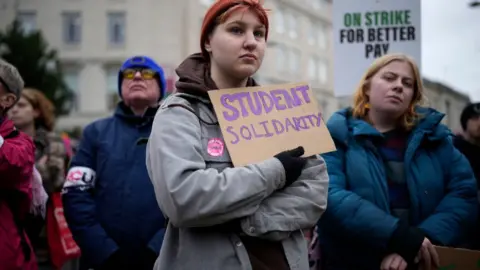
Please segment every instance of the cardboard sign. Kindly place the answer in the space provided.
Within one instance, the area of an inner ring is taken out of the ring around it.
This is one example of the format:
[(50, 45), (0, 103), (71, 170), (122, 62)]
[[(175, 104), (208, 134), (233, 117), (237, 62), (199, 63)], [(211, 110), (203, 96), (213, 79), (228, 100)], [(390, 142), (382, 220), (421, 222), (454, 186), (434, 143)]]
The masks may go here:
[(471, 270), (480, 269), (480, 252), (471, 250), (442, 247), (437, 246), (436, 250), (439, 256), (440, 262), (440, 266), (439, 270)]
[(336, 150), (332, 139), (325, 125), (312, 88), (305, 83), (218, 90), (208, 92), (220, 124), (226, 145), (235, 166), (241, 166), (262, 161), (272, 157), (277, 153), (295, 148), (302, 145), (306, 151), (304, 157)]
[(404, 53), (412, 57), (420, 67), (421, 57), (421, 1), (415, 0), (361, 0), (334, 0), (333, 5), (333, 11), (332, 20), (334, 36), (334, 88), (337, 96), (348, 96), (354, 92), (363, 74), (375, 59), (389, 53)]

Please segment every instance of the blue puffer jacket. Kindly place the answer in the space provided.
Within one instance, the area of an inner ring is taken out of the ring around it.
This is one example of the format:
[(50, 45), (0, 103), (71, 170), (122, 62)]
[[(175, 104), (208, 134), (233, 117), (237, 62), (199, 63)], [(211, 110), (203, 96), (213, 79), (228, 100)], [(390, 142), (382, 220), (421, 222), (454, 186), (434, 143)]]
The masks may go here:
[[(329, 120), (327, 126), (337, 146), (337, 151), (322, 155), (327, 165), (330, 180), (328, 206), (326, 211), (319, 222), (319, 229), (323, 260), (326, 270), (364, 270), (379, 269), (381, 261), (386, 254), (386, 248), (393, 233), (398, 225), (398, 219), (390, 214), (389, 199), (385, 168), (375, 145), (375, 139), (384, 136), (365, 121), (352, 118), (350, 109), (344, 109), (334, 114)], [(444, 115), (432, 109), (418, 108), (417, 111), (423, 116), (410, 135), (404, 161), (406, 176), (411, 199), (411, 225), (420, 228), (432, 242), (440, 245), (455, 246), (463, 241), (474, 224), (477, 210), (476, 184), (471, 168), (463, 155), (455, 149), (452, 143), (450, 131), (440, 123)]]
[(128, 107), (121, 103), (117, 107), (114, 116), (96, 121), (86, 127), (77, 152), (72, 160), (65, 185), (63, 199), (66, 218), (73, 235), (82, 252), (82, 269), (97, 268), (105, 262), (108, 257), (119, 249), (121, 254), (120, 258), (139, 264), (144, 261), (149, 249), (158, 255), (162, 244), (165, 231), (165, 221), (157, 203), (153, 188), (147, 172), (145, 160), (147, 140), (150, 134), (156, 109), (149, 108), (143, 117), (135, 116)]

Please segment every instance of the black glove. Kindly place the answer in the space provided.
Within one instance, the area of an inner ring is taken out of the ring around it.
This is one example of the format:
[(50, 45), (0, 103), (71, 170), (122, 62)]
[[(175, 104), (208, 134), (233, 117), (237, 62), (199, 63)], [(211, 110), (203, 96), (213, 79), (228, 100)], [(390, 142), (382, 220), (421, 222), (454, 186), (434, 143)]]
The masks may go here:
[(308, 159), (300, 157), (305, 153), (304, 148), (301, 146), (294, 149), (282, 152), (274, 156), (282, 163), (284, 168), (286, 176), (286, 182), (285, 187), (290, 185), (297, 180), (301, 173)]
[(389, 252), (398, 254), (406, 261), (408, 265), (414, 265), (414, 260), (418, 253), (422, 245), (425, 235), (422, 230), (415, 227), (410, 227), (406, 222), (402, 220), (398, 222), (397, 229), (393, 233), (388, 244), (388, 248)]

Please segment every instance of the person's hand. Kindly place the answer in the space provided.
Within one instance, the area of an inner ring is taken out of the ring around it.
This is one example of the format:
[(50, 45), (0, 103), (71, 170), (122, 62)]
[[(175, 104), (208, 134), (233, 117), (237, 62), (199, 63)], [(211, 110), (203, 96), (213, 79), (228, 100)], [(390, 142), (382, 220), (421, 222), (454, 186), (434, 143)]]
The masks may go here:
[(405, 270), (407, 267), (407, 262), (399, 255), (395, 253), (394, 253), (387, 256), (382, 260), (380, 270)]
[(286, 176), (286, 182), (285, 187), (290, 185), (297, 180), (301, 173), (308, 159), (300, 157), (305, 153), (304, 148), (300, 146), (294, 149), (282, 152), (274, 156), (282, 163), (284, 168)]
[(429, 270), (438, 269), (440, 264), (438, 255), (435, 248), (428, 238), (424, 238), (424, 240), (421, 247), (418, 255), (417, 256), (420, 261), (421, 265), (420, 264), (420, 269), (425, 270)]

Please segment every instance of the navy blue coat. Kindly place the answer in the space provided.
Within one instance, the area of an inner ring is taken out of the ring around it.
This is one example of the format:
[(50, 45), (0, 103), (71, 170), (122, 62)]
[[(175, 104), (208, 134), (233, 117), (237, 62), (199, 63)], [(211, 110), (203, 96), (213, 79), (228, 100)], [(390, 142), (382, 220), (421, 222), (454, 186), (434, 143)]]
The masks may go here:
[(134, 116), (128, 107), (120, 103), (117, 108), (114, 116), (93, 122), (85, 128), (78, 150), (71, 163), (64, 189), (63, 199), (66, 218), (75, 240), (81, 249), (82, 253), (82, 267), (97, 267), (104, 263), (109, 256), (120, 249), (123, 257), (132, 262), (141, 261), (147, 248), (158, 254), (162, 245), (165, 229), (165, 221), (157, 203), (152, 185), (147, 172), (145, 160), (147, 140), (150, 134), (153, 120), (156, 110), (150, 108), (143, 117)]

